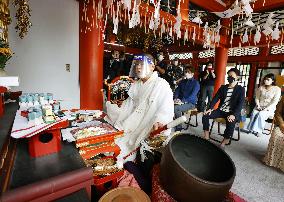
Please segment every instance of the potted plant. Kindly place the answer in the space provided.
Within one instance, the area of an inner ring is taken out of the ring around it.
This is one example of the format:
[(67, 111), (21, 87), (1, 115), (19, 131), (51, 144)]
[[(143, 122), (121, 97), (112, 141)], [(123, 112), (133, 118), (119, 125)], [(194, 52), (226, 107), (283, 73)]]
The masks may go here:
[(8, 60), (12, 57), (12, 53), (9, 47), (8, 43), (7, 43), (4, 41), (0, 39), (0, 76), (6, 76), (6, 74), (4, 70), (5, 67)]

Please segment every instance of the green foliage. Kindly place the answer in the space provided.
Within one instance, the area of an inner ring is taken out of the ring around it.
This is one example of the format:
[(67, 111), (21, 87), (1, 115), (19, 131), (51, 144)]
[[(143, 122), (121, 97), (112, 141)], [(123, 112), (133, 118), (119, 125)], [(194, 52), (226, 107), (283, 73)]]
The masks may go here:
[(8, 60), (12, 57), (11, 55), (9, 56), (2, 54), (0, 54), (0, 69), (4, 69)]
[(4, 42), (6, 41), (0, 40), (0, 69), (4, 69), (8, 60), (12, 57), (11, 51), (10, 51), (8, 43)]

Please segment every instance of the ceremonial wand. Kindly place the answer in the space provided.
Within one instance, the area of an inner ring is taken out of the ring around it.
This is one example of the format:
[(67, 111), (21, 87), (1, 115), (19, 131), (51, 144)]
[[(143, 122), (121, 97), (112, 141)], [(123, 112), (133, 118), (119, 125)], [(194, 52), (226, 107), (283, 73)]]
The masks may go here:
[(187, 116), (185, 115), (183, 116), (182, 116), (165, 125), (151, 132), (149, 136), (151, 138), (159, 134), (163, 131), (168, 129), (176, 127), (176, 126), (185, 122), (186, 122), (187, 118)]

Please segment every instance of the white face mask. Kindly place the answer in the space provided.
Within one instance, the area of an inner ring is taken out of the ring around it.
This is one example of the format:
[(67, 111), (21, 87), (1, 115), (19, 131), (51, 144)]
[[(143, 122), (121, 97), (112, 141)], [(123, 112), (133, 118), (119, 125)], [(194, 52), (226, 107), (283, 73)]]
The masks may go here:
[(161, 61), (164, 59), (163, 55), (159, 55), (158, 60)]
[(174, 64), (176, 66), (178, 66), (178, 61), (174, 61), (173, 65)]
[(264, 84), (267, 86), (272, 85), (272, 81), (273, 82), (270, 78), (269, 80), (264, 80)]
[(189, 73), (185, 73), (185, 77), (188, 79), (189, 79), (193, 78), (193, 74)]

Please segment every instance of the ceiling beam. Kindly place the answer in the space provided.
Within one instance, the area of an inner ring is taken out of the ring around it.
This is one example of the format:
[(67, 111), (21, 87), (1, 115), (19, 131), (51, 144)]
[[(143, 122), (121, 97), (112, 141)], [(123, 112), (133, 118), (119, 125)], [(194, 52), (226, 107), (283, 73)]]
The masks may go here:
[(234, 57), (232, 56), (228, 57), (228, 62), (245, 63), (252, 63), (267, 62), (271, 62), (282, 61), (283, 59), (283, 54), (279, 54), (275, 55), (269, 55), (265, 57), (257, 56), (246, 56)]
[(204, 9), (205, 10), (212, 12), (221, 12), (225, 10), (226, 10), (226, 6), (224, 6), (224, 4), (218, 2), (221, 0), (217, 1), (219, 0), (190, 0), (189, 3), (192, 3)]
[(255, 2), (253, 8), (254, 12), (262, 12), (274, 10), (279, 9), (284, 7), (284, 0), (265, 0), (265, 4), (263, 5), (264, 0), (259, 0)]
[[(282, 61), (283, 59), (284, 54), (279, 54), (275, 55), (269, 55), (265, 57), (257, 55), (258, 56), (229, 56), (228, 59), (228, 63), (240, 63), (238, 64), (245, 63), (255, 63), (259, 64), (261, 62), (273, 62)], [(200, 64), (204, 63), (213, 62), (215, 58), (216, 57), (212, 57), (208, 58), (197, 58), (181, 60), (184, 62), (182, 63), (190, 63), (190, 61), (195, 60), (197, 60), (199, 65)]]
[[(176, 42), (176, 43), (173, 44), (165, 47), (166, 50), (171, 53), (183, 53), (188, 52), (203, 51), (205, 50), (202, 46), (201, 44), (190, 44), (186, 43), (185, 46), (182, 41), (181, 44), (180, 44)], [(191, 41), (190, 43), (192, 43)]]
[(261, 39), (259, 43), (255, 45), (254, 42), (254, 34), (252, 34), (249, 38), (248, 42), (244, 43), (241, 42), (241, 36), (234, 36), (232, 43), (232, 45), (229, 44), (229, 47), (239, 47), (241, 44), (241, 47), (253, 46), (258, 47), (265, 47), (269, 45), (270, 46), (276, 45), (280, 45), (281, 43), (281, 38), (284, 36), (280, 35), (280, 38), (277, 40), (266, 39), (268, 38), (261, 32)]

